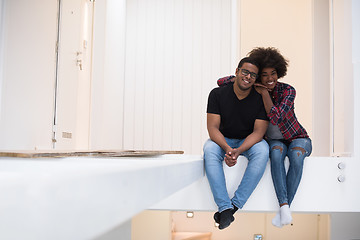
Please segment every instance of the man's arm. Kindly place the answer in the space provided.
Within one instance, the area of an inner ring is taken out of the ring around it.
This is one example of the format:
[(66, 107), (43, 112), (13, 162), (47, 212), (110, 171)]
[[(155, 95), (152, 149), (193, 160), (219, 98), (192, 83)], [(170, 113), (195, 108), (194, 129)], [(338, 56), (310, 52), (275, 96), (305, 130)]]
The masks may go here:
[[(210, 139), (216, 143), (225, 151), (226, 155), (230, 154), (236, 149), (231, 148), (227, 143), (224, 136), (223, 135), (219, 130), (221, 118), (220, 115), (216, 114), (207, 113), (207, 127), (210, 138)], [(234, 158), (228, 158), (224, 157), (224, 160), (226, 164), (230, 167), (234, 166), (237, 162), (237, 158), (233, 159)]]
[(219, 129), (220, 125), (221, 118), (220, 115), (217, 114), (207, 113), (207, 128), (209, 135), (210, 139), (216, 143), (226, 152), (232, 149), (226, 142), (225, 138)]
[(244, 141), (239, 147), (239, 148), (233, 150), (229, 155), (228, 151), (225, 156), (225, 159), (237, 159), (240, 154), (249, 149), (255, 144), (261, 141), (266, 132), (269, 122), (265, 120), (257, 119), (256, 118), (254, 125), (254, 129), (252, 133), (246, 137)]

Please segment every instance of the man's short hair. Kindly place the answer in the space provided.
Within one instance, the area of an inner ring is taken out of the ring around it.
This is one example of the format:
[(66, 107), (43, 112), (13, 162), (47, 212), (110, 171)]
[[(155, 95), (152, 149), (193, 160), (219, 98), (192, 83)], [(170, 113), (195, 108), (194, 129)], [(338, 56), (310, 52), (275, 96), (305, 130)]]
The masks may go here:
[(242, 59), (241, 60), (238, 65), (238, 68), (241, 68), (242, 67), (244, 63), (249, 63), (256, 66), (258, 69), (259, 70), (260, 70), (260, 66), (258, 62), (253, 58), (249, 57), (245, 57)]

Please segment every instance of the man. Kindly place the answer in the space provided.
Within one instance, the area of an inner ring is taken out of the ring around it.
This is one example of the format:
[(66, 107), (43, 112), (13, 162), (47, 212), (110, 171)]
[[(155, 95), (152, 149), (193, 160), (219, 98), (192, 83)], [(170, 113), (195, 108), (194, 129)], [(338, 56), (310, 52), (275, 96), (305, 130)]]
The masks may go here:
[[(204, 145), (204, 157), (206, 174), (213, 194), (214, 199), (218, 207), (218, 211), (214, 215), (215, 221), (219, 223), (219, 229), (223, 229), (229, 226), (234, 219), (233, 215), (239, 208), (241, 209), (259, 182), (264, 172), (269, 156), (269, 146), (263, 138), (268, 126), (268, 119), (266, 114), (261, 96), (255, 90), (253, 86), (258, 75), (259, 67), (258, 63), (253, 59), (246, 57), (241, 60), (235, 74), (234, 82), (224, 86), (213, 89), (209, 94), (207, 110), (207, 127), (210, 138)], [(239, 186), (235, 193), (234, 197), (230, 200), (226, 187), (225, 178), (223, 168), (223, 160), (230, 167), (236, 165), (239, 154), (248, 158), (248, 164), (243, 177)]]

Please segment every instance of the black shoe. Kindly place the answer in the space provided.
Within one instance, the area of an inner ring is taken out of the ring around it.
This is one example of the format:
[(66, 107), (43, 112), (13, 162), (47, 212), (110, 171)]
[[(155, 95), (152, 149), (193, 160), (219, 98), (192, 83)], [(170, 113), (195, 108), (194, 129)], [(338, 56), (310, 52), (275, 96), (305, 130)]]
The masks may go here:
[(215, 222), (219, 224), (220, 222), (220, 213), (218, 212), (216, 212), (213, 217), (215, 221)]
[[(215, 222), (219, 224), (220, 222), (220, 213), (218, 212), (216, 212), (213, 217), (213, 218), (215, 221)], [(239, 208), (234, 205), (233, 206), (232, 212), (233, 216), (234, 214), (238, 209)]]
[(233, 211), (232, 209), (233, 216), (235, 213), (238, 209), (238, 207), (237, 207), (233, 204), (232, 203), (233, 207)]
[[(219, 228), (220, 230), (224, 229), (230, 225), (234, 220), (233, 211), (233, 209), (227, 209), (219, 214)], [(215, 218), (215, 215), (214, 216)]]

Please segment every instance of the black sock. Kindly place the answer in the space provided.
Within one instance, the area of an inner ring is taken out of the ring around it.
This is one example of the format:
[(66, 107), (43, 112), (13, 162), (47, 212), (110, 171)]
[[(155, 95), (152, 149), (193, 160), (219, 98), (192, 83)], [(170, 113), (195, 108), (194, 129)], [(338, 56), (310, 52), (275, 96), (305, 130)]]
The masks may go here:
[[(213, 217), (215, 221), (215, 222), (219, 224), (220, 222), (220, 214), (219, 212), (215, 212), (214, 216)], [(238, 207), (237, 207), (233, 204), (232, 203), (233, 208), (232, 210), (232, 214), (234, 214), (238, 209)]]
[(219, 212), (215, 212), (214, 216), (213, 217), (215, 221), (215, 222), (219, 224), (220, 222), (220, 213)]
[(224, 210), (224, 211), (220, 213), (220, 216), (219, 229), (223, 229), (229, 226), (234, 220), (233, 213), (233, 209), (228, 209)]
[(233, 212), (232, 210), (233, 214), (238, 210), (238, 207), (237, 207), (233, 204), (232, 203), (233, 207)]

